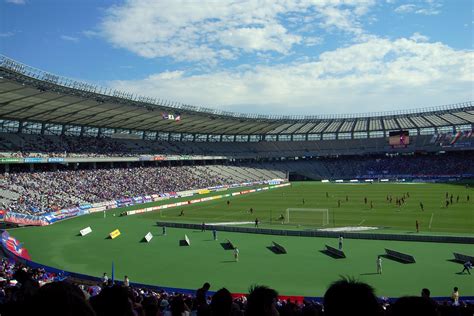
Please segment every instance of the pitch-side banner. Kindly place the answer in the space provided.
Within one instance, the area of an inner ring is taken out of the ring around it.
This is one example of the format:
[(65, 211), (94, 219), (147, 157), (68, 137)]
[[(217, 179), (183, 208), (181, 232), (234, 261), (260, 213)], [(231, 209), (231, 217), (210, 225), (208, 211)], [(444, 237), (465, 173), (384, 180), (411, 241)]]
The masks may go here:
[(115, 239), (116, 238), (121, 234), (119, 230), (117, 229), (113, 231), (109, 234), (109, 235), (111, 239)]
[(13, 223), (21, 225), (27, 225), (42, 226), (47, 225), (49, 224), (44, 217), (18, 213), (8, 212), (7, 212), (4, 218), (4, 221), (9, 223)]
[(145, 235), (144, 239), (145, 237), (146, 242), (150, 242), (153, 237), (153, 236), (151, 232), (149, 232)]
[(80, 231), (81, 236), (84, 236), (92, 232), (92, 230), (90, 226), (88, 227), (87, 227), (81, 230)]

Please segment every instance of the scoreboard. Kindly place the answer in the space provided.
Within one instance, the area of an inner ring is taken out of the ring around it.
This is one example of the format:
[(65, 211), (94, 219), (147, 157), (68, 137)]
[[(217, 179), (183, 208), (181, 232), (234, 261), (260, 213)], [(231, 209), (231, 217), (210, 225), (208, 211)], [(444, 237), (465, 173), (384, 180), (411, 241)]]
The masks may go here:
[(408, 144), (409, 146), (410, 140), (409, 135), (409, 131), (391, 131), (393, 132), (389, 132), (389, 145), (390, 145), (394, 148), (398, 148), (407, 147)]

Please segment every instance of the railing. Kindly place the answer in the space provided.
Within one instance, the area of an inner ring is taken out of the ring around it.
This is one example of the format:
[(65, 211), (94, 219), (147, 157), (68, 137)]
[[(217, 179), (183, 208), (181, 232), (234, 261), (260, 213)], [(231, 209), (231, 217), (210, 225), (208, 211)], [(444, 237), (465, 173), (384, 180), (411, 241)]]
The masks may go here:
[(362, 113), (342, 114), (301, 115), (271, 115), (230, 112), (201, 106), (197, 106), (174, 101), (145, 96), (91, 84), (57, 75), (38, 69), (14, 60), (6, 56), (0, 54), (0, 67), (31, 78), (64, 87), (101, 95), (120, 98), (130, 101), (137, 102), (141, 102), (151, 106), (166, 107), (178, 110), (192, 111), (201, 113), (238, 118), (272, 120), (285, 120), (289, 121), (302, 120), (348, 119), (349, 118), (361, 118), (402, 115), (406, 115), (430, 112), (436, 112), (473, 107), (473, 102), (469, 101), (460, 103), (430, 107), (391, 111)]

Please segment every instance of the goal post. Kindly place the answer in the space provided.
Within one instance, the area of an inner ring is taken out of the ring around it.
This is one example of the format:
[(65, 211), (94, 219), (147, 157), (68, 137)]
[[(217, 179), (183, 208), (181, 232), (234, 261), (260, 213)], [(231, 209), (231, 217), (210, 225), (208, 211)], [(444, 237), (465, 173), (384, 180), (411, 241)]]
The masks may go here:
[(294, 217), (295, 219), (295, 214), (298, 213), (303, 212), (308, 214), (309, 213), (319, 214), (319, 216), (311, 216), (312, 221), (313, 220), (317, 220), (321, 219), (321, 225), (324, 226), (329, 225), (329, 210), (327, 209), (309, 208), (287, 208), (285, 212), (285, 217), (284, 222), (287, 223), (292, 223), (292, 219), (293, 219), (293, 223), (295, 222)]

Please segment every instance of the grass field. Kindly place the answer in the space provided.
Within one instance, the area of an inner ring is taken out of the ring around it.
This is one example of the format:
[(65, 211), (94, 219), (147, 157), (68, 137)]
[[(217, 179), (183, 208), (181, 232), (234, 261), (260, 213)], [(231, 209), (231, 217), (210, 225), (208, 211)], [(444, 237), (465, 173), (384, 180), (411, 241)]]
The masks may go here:
[[(357, 226), (361, 224), (365, 226), (374, 226), (411, 233), (415, 231), (415, 221), (419, 220), (421, 232), (466, 233), (474, 233), (474, 203), (472, 199), (474, 193), (474, 189), (459, 185), (431, 184), (325, 184), (313, 182), (305, 183), (295, 183), (290, 187), (252, 194), (251, 196), (239, 196), (232, 198), (229, 206), (222, 200), (180, 208), (163, 210), (163, 213), (150, 213), (139, 216), (155, 220), (196, 222), (243, 221), (253, 221), (257, 217), (263, 224), (291, 229), (317, 228), (322, 226), (322, 213), (297, 213), (291, 216), (290, 224), (281, 225), (280, 216), (288, 208), (306, 208), (329, 209), (329, 226)], [(405, 200), (405, 204), (400, 208), (395, 205), (395, 197), (401, 197), (408, 192), (411, 196)], [(446, 192), (453, 195), (453, 205), (445, 208), (445, 197)], [(393, 195), (392, 204), (386, 201), (387, 195)], [(184, 217), (179, 216), (182, 209), (186, 212)], [(466, 200), (468, 194), (471, 198), (469, 204)], [(424, 206), (424, 212), (420, 208), (420, 201)], [(253, 214), (248, 213), (250, 208), (254, 210)], [(369, 203), (363, 203), (366, 196)], [(339, 199), (342, 205), (337, 208)], [(458, 195), (460, 202), (455, 202)], [(370, 201), (374, 203), (370, 209)], [(428, 228), (431, 220), (431, 229)]]
[[(319, 213), (298, 213), (287, 225), (276, 219), (288, 208), (329, 208), (329, 227), (356, 226), (362, 222), (364, 226), (384, 227), (381, 232), (415, 233), (415, 219), (421, 223), (421, 233), (441, 234), (474, 235), (474, 204), (472, 200), (473, 190), (462, 185), (428, 184), (367, 184), (353, 185), (310, 183), (295, 183), (290, 187), (231, 198), (229, 207), (224, 199), (175, 209), (124, 217), (113, 216), (122, 210), (110, 210), (104, 220), (102, 212), (68, 220), (46, 227), (35, 227), (12, 230), (11, 234), (24, 243), (34, 261), (62, 269), (98, 276), (110, 271), (111, 261), (115, 262), (117, 278), (127, 274), (132, 282), (195, 289), (208, 280), (212, 285), (212, 291), (224, 286), (233, 292), (246, 292), (250, 285), (255, 283), (271, 285), (282, 294), (291, 295), (322, 296), (329, 284), (341, 275), (354, 277), (373, 285), (377, 290), (377, 294), (387, 296), (418, 295), (422, 287), (429, 287), (434, 296), (449, 296), (453, 287), (458, 286), (462, 295), (474, 295), (474, 284), (472, 276), (459, 274), (462, 266), (451, 261), (453, 251), (474, 255), (472, 245), (346, 239), (344, 245), (347, 259), (333, 259), (320, 252), (326, 243), (337, 247), (337, 239), (276, 236), (219, 232), (218, 241), (214, 241), (210, 232), (168, 228), (167, 236), (161, 236), (161, 228), (156, 226), (156, 221), (215, 222), (240, 221), (252, 221), (258, 216), (264, 226), (293, 229), (315, 229), (323, 224)], [(384, 258), (382, 275), (376, 275), (375, 258), (384, 252), (385, 247), (415, 255), (417, 264), (405, 264)], [(223, 249), (221, 242), (227, 238), (231, 239), (240, 249), (240, 262), (233, 262), (232, 251)], [(408, 191), (410, 195), (401, 209), (386, 201), (386, 195), (401, 196)], [(287, 247), (288, 254), (278, 255), (267, 249), (273, 240)], [(191, 238), (191, 247), (179, 247), (178, 243), (185, 233)], [(91, 225), (93, 232), (85, 237), (78, 237), (78, 230)], [(454, 203), (447, 208), (443, 207), (446, 192), (454, 196)], [(116, 240), (107, 239), (108, 233), (117, 228), (123, 233)], [(149, 230), (156, 236), (150, 243), (139, 242)], [(420, 210), (419, 202), (424, 204), (424, 212)], [(471, 195), (471, 202), (466, 201), (467, 194)], [(432, 216), (431, 231), (427, 228)], [(370, 202), (365, 205), (364, 196)], [(341, 199), (341, 208), (336, 206)], [(247, 212), (252, 207), (254, 214)], [(374, 209), (369, 208), (372, 200)], [(182, 209), (185, 216), (179, 216)], [(456, 203), (458, 194), (461, 200)]]

